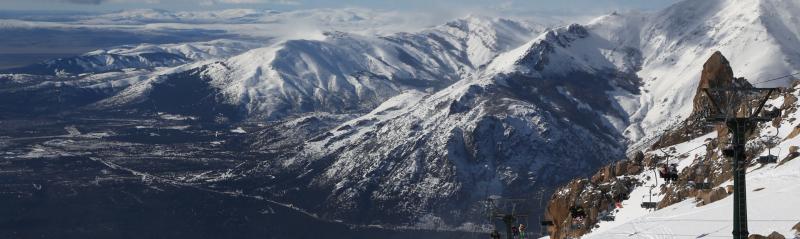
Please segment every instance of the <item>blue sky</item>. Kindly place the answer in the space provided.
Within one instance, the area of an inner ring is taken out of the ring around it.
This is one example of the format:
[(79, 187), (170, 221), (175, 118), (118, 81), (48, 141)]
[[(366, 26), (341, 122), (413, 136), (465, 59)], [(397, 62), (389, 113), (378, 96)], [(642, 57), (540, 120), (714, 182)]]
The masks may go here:
[(341, 0), (337, 1), (331, 0), (2, 0), (3, 10), (86, 11), (112, 11), (137, 8), (153, 8), (171, 10), (207, 10), (237, 8), (250, 8), (284, 10), (322, 8), (356, 7), (389, 10), (414, 11), (434, 11), (465, 10), (474, 12), (487, 11), (499, 11), (548, 13), (561, 15), (566, 14), (588, 14), (609, 12), (615, 10), (629, 10), (633, 9), (646, 10), (660, 9), (679, 0)]

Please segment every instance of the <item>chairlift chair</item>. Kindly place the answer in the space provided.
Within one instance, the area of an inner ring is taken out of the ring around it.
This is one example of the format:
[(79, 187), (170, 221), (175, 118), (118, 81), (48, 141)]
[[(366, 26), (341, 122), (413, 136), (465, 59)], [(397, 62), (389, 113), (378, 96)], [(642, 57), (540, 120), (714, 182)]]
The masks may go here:
[[(780, 138), (777, 136), (779, 132), (776, 129), (776, 135), (771, 137), (765, 141), (766, 147), (767, 145), (768, 155), (757, 158), (757, 162), (763, 165), (767, 164), (776, 163), (777, 163), (778, 159), (778, 156), (774, 155), (771, 153), (771, 149), (775, 147), (779, 142)], [(779, 115), (780, 111), (781, 110), (777, 110)]]
[(774, 106), (772, 110), (767, 110), (763, 111), (762, 115), (766, 118), (777, 118), (782, 116), (782, 113), (780, 109), (775, 107)]
[(653, 209), (657, 208), (657, 203), (655, 202), (642, 202), (641, 205), (642, 208), (649, 209)]
[(757, 162), (763, 165), (764, 164), (768, 164), (777, 163), (778, 157), (774, 155), (768, 155), (764, 156), (760, 156), (757, 160)]
[(654, 202), (652, 199), (652, 190), (657, 186), (653, 185), (650, 187), (649, 194), (649, 199), (647, 202), (643, 202), (641, 203), (641, 207), (645, 209), (656, 209), (657, 207), (657, 202)]

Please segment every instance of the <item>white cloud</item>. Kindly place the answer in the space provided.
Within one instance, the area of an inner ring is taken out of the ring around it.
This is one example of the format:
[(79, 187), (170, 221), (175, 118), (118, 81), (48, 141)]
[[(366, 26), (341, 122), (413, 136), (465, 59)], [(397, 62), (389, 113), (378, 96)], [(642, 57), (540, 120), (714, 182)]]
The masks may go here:
[(296, 0), (208, 0), (201, 3), (201, 4), (205, 5), (228, 4), (276, 4), (291, 5), (295, 5), (300, 4), (300, 2)]

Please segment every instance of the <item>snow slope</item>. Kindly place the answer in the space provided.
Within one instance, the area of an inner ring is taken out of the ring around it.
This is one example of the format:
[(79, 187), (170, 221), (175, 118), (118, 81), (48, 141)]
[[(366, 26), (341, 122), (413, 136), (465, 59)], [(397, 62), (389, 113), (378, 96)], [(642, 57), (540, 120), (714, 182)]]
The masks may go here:
[[(616, 213), (616, 221), (598, 223), (599, 227), (583, 238), (615, 238), (724, 237), (730, 237), (732, 229), (732, 195), (723, 199), (704, 206), (697, 206), (694, 197), (656, 211), (649, 211), (639, 208), (641, 202), (650, 200), (649, 194), (650, 186), (656, 184), (656, 172), (646, 171), (638, 176), (645, 186), (634, 189), (629, 199), (623, 203), (624, 207)], [(766, 165), (754, 164), (747, 169), (748, 207), (749, 233), (767, 235), (775, 231), (790, 238), (796, 235), (791, 228), (800, 221), (800, 208), (796, 204), (800, 197), (800, 160), (794, 159), (782, 165), (772, 164)], [(766, 139), (771, 136), (777, 136), (781, 141), (772, 151), (781, 161), (790, 155), (789, 147), (800, 146), (800, 138), (791, 135), (796, 129), (794, 120), (800, 115), (796, 110), (799, 105), (795, 102), (777, 128), (771, 125), (763, 124), (759, 126), (760, 136), (748, 144), (753, 145), (760, 144), (759, 140)], [(698, 162), (696, 158), (706, 157), (705, 145), (708, 139), (717, 138), (715, 132), (674, 146), (676, 154), (686, 155), (669, 163), (678, 163), (679, 171)], [(785, 95), (768, 101), (766, 105), (779, 106), (784, 105)], [(658, 202), (663, 196), (656, 187), (652, 200)], [(797, 86), (789, 93), (795, 97), (799, 96)], [(733, 185), (731, 180), (715, 186)], [(768, 155), (765, 149), (754, 156)], [(653, 150), (657, 154), (663, 155), (660, 150)], [(663, 185), (663, 180), (659, 179), (658, 185)]]

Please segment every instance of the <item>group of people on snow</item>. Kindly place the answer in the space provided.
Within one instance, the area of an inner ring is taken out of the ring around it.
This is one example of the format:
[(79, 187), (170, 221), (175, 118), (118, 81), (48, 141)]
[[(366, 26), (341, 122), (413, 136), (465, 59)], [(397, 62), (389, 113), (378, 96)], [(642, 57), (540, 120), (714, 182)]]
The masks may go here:
[[(525, 225), (520, 223), (519, 227), (515, 226), (512, 226), (511, 231), (512, 238), (517, 239), (528, 239)], [(500, 239), (501, 237), (500, 233), (496, 230), (492, 230), (494, 231), (490, 234), (490, 239)]]

